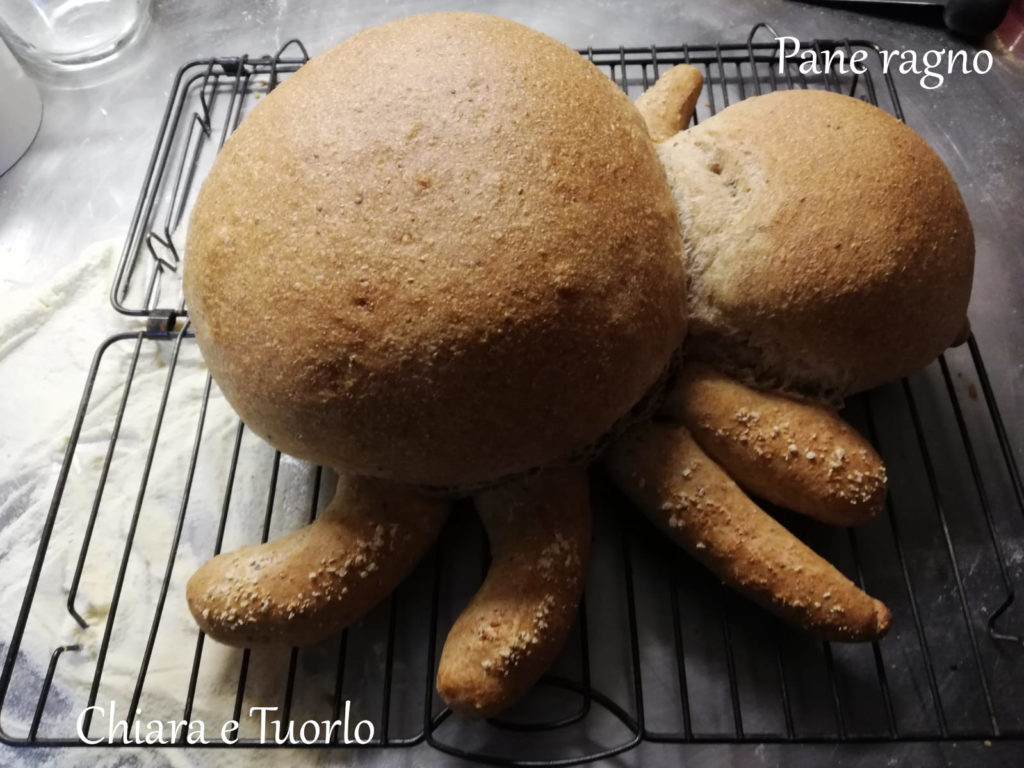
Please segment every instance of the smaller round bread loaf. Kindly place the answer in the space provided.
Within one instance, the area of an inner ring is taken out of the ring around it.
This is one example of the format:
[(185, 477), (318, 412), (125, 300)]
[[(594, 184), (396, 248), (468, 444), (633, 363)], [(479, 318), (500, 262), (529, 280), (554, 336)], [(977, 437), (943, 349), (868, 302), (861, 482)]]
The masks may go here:
[(690, 335), (687, 350), (756, 382), (830, 400), (904, 376), (931, 361), (965, 330), (974, 254), (972, 227), (953, 178), (933, 150), (911, 129), (883, 111), (860, 100), (828, 92), (796, 90), (746, 99), (658, 146), (683, 219), (690, 285)]
[(461, 486), (483, 483), (583, 452), (621, 420), (660, 378), (685, 333), (685, 287), (679, 224), (668, 183), (638, 112), (609, 78), (565, 45), (518, 24), (483, 14), (446, 13), (407, 18), (362, 32), (309, 62), (260, 103), (227, 141), (198, 197), (189, 228), (184, 287), (192, 322), (208, 367), (227, 398), (253, 430), (283, 451), (339, 470), (420, 485)]

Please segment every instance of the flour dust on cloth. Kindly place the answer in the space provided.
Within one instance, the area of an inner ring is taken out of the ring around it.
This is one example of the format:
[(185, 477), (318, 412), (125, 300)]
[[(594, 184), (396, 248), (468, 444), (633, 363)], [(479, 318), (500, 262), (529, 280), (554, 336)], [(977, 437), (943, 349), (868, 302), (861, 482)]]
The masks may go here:
[[(137, 501), (173, 351), (173, 342), (143, 342), (74, 605), (89, 626), (82, 630), (65, 608), (136, 342), (132, 339), (114, 344), (104, 354), (70, 470), (3, 715), (3, 729), (12, 736), (26, 736), (50, 654), (60, 645), (80, 645), (60, 658), (38, 737), (66, 736), (87, 700), (135, 507), (139, 506), (139, 517), (96, 702), (125, 716), (136, 684), (180, 510), (208, 373), (195, 345), (187, 340), (182, 346), (142, 503)], [(117, 243), (103, 242), (89, 248), (44, 286), (8, 291), (0, 315), (0, 561), (0, 655), (6, 655), (92, 358), (103, 340), (114, 333), (139, 331), (140, 322), (116, 314), (107, 300)], [(146, 678), (139, 721), (181, 719), (198, 632), (185, 605), (184, 584), (193, 569), (210, 557), (238, 420), (213, 384), (200, 453), (170, 584)], [(352, 754), (315, 750), (158, 750), (132, 747), (89, 751), (90, 765), (202, 766), (279, 764), (302, 765), (347, 762)], [(246, 432), (224, 540), (225, 550), (253, 542), (266, 503), (271, 449)], [(203, 721), (208, 738), (216, 739), (225, 720), (232, 717), (241, 652), (206, 642), (192, 719)], [(309, 468), (284, 456), (276, 489), (277, 508), (271, 537), (296, 526), (310, 506)], [(249, 706), (272, 706), (268, 691), (278, 691), (288, 665), (255, 652), (250, 661), (240, 736), (259, 736), (259, 721), (243, 717)], [(0, 764), (80, 766), (81, 750), (15, 750), (0, 745)], [(312, 705), (333, 695), (333, 674), (313, 676), (294, 697), (293, 719), (312, 717)], [(97, 714), (90, 736), (104, 736), (108, 722)]]

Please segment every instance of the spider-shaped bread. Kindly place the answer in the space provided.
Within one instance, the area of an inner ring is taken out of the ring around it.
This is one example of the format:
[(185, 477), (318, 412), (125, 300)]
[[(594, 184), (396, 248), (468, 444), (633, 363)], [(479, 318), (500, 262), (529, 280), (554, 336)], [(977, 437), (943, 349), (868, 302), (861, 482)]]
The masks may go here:
[(834, 94), (792, 92), (749, 99), (685, 132), (701, 82), (693, 68), (674, 68), (635, 106), (599, 70), (564, 45), (513, 22), (476, 13), (418, 16), (367, 30), (312, 60), (259, 104), (226, 143), (199, 195), (190, 224), (184, 284), (192, 325), (212, 375), (249, 427), (279, 449), (338, 471), (337, 496), (314, 523), (278, 540), (214, 557), (188, 582), (188, 603), (200, 627), (216, 640), (235, 645), (311, 643), (358, 619), (396, 587), (433, 543), (453, 498), (470, 495), (490, 537), (492, 563), (484, 583), (449, 632), (438, 670), (438, 691), (454, 710), (472, 716), (492, 716), (524, 694), (552, 662), (567, 636), (583, 589), (589, 549), (588, 467), (597, 456), (627, 495), (684, 548), (733, 586), (789, 621), (834, 640), (872, 640), (888, 629), (890, 613), (758, 507), (744, 491), (830, 523), (857, 524), (877, 515), (885, 495), (885, 468), (868, 443), (835, 415), (837, 398), (914, 370), (955, 340), (964, 327), (973, 258), (970, 224), (950, 174), (917, 134), (872, 106)]

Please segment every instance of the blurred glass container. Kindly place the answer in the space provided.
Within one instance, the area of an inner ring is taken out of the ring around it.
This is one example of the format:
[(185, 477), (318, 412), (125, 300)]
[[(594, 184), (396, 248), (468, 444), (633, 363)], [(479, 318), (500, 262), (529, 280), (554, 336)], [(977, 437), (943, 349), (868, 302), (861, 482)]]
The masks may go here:
[(91, 67), (115, 57), (143, 34), (149, 23), (151, 0), (0, 0), (0, 33), (13, 52), (24, 60), (44, 70), (77, 70)]
[(40, 124), (42, 107), (39, 93), (34, 83), (28, 78), (20, 65), (1, 40), (0, 42), (0, 115), (0, 175), (13, 166), (32, 143)]

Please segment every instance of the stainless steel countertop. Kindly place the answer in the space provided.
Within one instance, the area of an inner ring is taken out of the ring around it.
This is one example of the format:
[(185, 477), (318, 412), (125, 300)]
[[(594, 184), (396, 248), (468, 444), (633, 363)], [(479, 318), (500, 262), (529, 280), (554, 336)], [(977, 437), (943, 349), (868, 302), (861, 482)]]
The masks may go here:
[[(941, 30), (779, 0), (743, 0), (727, 3), (663, 0), (639, 4), (626, 1), (444, 2), (437, 0), (373, 3), (267, 0), (233, 4), (224, 0), (156, 2), (153, 24), (145, 39), (102, 82), (86, 88), (43, 82), (44, 121), (34, 145), (16, 166), (0, 178), (0, 295), (24, 285), (40, 284), (92, 242), (125, 235), (174, 74), (183, 61), (204, 56), (271, 53), (292, 36), (302, 39), (311, 53), (319, 52), (363, 27), (410, 14), (435, 10), (468, 9), (497, 13), (535, 27), (575, 47), (744, 40), (753, 23), (769, 20), (780, 33), (802, 37), (866, 38), (886, 48), (924, 49), (963, 47)], [(971, 318), (1019, 463), (1024, 465), (1024, 65), (999, 57), (988, 75), (951, 76), (939, 90), (923, 90), (915, 76), (895, 76), (908, 122), (939, 152), (957, 179), (968, 206), (976, 233), (977, 261)], [(1012, 752), (997, 744), (993, 748), (914, 745), (882, 747), (669, 747), (648, 745), (617, 760), (622, 764), (676, 764), (683, 758), (693, 765), (876, 764), (881, 755), (907, 765), (965, 760), (1008, 764)], [(443, 763), (443, 758), (427, 749), (360, 755), (360, 764)], [(84, 372), (69, 379), (67, 405), (70, 422)], [(34, 762), (33, 753), (14, 753), (0, 746), (3, 763)], [(32, 393), (3, 391), (3, 395), (33, 406)]]

